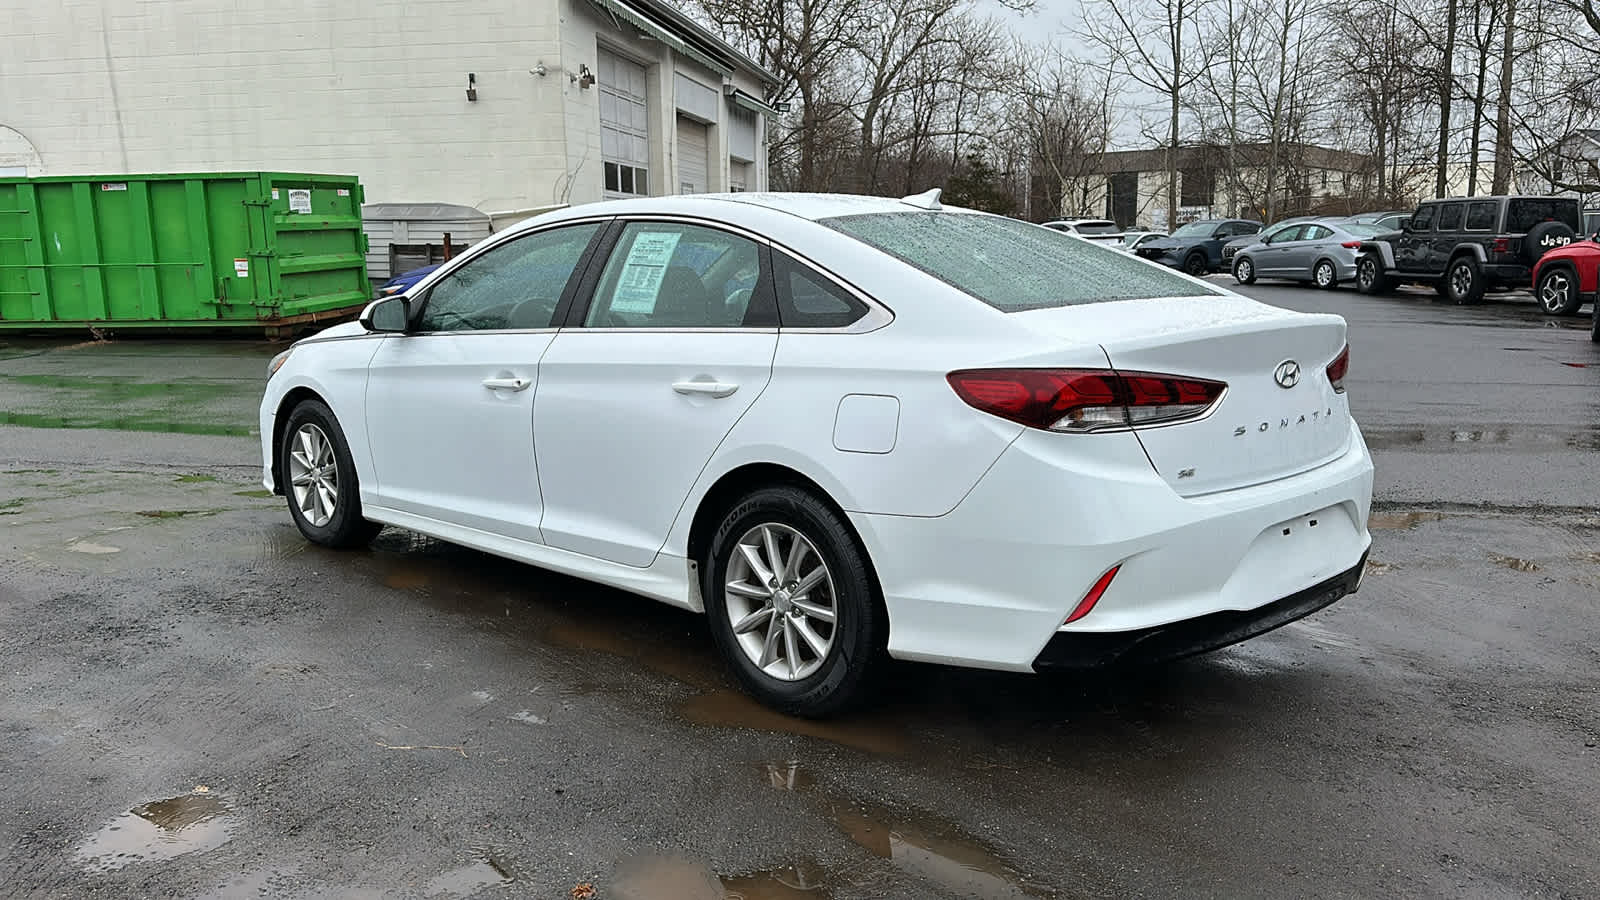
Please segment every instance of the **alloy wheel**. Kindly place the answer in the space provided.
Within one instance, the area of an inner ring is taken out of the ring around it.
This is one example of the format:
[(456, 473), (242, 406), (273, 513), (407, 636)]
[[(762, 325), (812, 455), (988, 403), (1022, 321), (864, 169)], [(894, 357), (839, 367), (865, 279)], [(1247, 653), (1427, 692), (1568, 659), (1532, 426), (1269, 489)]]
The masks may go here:
[(1545, 277), (1541, 284), (1540, 292), (1540, 300), (1545, 310), (1552, 313), (1565, 311), (1567, 307), (1569, 294), (1571, 287), (1570, 283), (1564, 272), (1555, 271)]
[(1322, 263), (1317, 268), (1315, 274), (1315, 279), (1318, 285), (1324, 287), (1328, 286), (1333, 282), (1334, 276), (1333, 267), (1327, 263)]
[(1451, 287), (1455, 296), (1459, 298), (1469, 296), (1473, 283), (1473, 274), (1471, 268), (1468, 264), (1460, 263), (1451, 270)]
[(1236, 280), (1242, 283), (1249, 281), (1253, 274), (1253, 264), (1247, 259), (1238, 262), (1236, 266)]
[(316, 424), (308, 422), (301, 425), (293, 437), (288, 458), (289, 481), (296, 505), (303, 518), (314, 527), (325, 527), (332, 519), (338, 505), (338, 481), (337, 462), (333, 446), (326, 433)]
[(784, 681), (799, 681), (816, 672), (827, 658), (837, 632), (838, 607), (832, 576), (814, 544), (796, 529), (776, 522), (754, 526), (741, 537), (728, 564), (724, 598), (728, 618), (737, 643), (749, 659), (768, 676)]

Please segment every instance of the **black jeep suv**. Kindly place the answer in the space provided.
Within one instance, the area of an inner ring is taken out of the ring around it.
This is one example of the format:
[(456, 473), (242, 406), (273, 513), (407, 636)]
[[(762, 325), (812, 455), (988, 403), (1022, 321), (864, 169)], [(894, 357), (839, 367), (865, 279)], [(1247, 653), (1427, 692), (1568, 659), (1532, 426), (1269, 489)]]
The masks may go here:
[(1366, 294), (1383, 293), (1403, 283), (1428, 284), (1456, 304), (1477, 304), (1489, 288), (1527, 288), (1532, 268), (1544, 251), (1571, 243), (1583, 225), (1577, 199), (1533, 196), (1494, 196), (1430, 201), (1421, 204), (1399, 231), (1364, 241), (1358, 252), (1356, 272), (1357, 289)]

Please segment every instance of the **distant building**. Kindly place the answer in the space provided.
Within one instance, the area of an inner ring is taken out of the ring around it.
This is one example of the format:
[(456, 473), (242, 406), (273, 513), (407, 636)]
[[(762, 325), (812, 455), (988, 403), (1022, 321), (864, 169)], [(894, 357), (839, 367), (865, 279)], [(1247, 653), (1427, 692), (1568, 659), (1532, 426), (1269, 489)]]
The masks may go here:
[(766, 188), (766, 97), (776, 78), (663, 0), (377, 0), (354, 3), (249, 4), (231, 0), (119, 3), (0, 1), (0, 85), (0, 175), (266, 170), (348, 173), (362, 177), (368, 202), (455, 204), (507, 217), (541, 207), (613, 197)]
[[(1178, 221), (1215, 217), (1264, 218), (1267, 214), (1266, 194), (1270, 148), (1265, 143), (1233, 146), (1208, 144), (1180, 146), (1177, 151)], [(1105, 216), (1126, 227), (1136, 224), (1165, 228), (1168, 210), (1167, 150), (1156, 149), (1107, 152), (1086, 167), (1087, 175), (1066, 180), (1061, 215)], [(1305, 144), (1288, 144), (1278, 147), (1279, 161), (1274, 177), (1273, 217), (1301, 214), (1358, 212), (1371, 190), (1371, 159), (1368, 155)]]
[(1520, 169), (1516, 179), (1518, 192), (1532, 194), (1556, 194), (1579, 198), (1587, 209), (1600, 203), (1600, 129), (1577, 129), (1552, 144)]

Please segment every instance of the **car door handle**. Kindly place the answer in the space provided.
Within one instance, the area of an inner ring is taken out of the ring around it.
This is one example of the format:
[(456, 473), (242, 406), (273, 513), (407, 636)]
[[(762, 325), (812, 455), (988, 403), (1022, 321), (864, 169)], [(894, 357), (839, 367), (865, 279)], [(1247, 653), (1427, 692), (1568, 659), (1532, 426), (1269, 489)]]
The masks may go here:
[(737, 391), (739, 384), (695, 380), (675, 383), (671, 386), (675, 392), (686, 395), (697, 394), (718, 398), (730, 396)]
[(493, 377), (483, 380), (482, 385), (491, 390), (506, 390), (520, 392), (532, 385), (532, 379), (517, 377)]

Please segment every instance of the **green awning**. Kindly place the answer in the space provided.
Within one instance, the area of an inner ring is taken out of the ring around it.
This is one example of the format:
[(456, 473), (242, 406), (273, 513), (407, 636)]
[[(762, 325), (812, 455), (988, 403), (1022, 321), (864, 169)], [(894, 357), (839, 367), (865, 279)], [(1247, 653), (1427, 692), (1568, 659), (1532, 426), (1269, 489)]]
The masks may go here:
[(780, 113), (775, 107), (760, 100), (751, 95), (739, 90), (735, 90), (729, 94), (730, 98), (735, 104), (757, 113), (761, 113), (771, 116), (776, 116)]
[(590, 0), (594, 5), (633, 25), (646, 34), (677, 52), (697, 62), (722, 75), (733, 75), (733, 69), (692, 47), (682, 39), (620, 0)]

